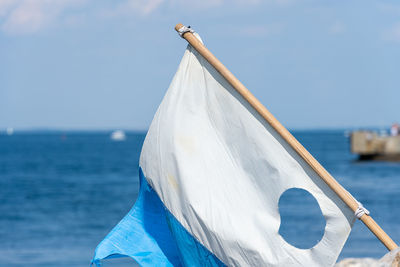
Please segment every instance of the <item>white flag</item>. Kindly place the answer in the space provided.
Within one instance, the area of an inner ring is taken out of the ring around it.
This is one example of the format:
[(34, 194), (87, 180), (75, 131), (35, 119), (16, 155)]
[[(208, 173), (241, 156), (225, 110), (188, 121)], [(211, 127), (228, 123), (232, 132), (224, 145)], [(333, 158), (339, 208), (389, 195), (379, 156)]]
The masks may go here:
[[(152, 122), (144, 143), (140, 160), (140, 166), (143, 172), (144, 183), (153, 191), (165, 208), (165, 215), (160, 215), (160, 220), (166, 220), (172, 236), (166, 237), (171, 239), (179, 259), (168, 256), (170, 252), (156, 252), (158, 259), (154, 255), (146, 258), (154, 263), (161, 264), (251, 266), (328, 266), (334, 264), (350, 232), (354, 219), (354, 214), (346, 205), (320, 178), (315, 172), (280, 136), (232, 87), (202, 56), (189, 45), (180, 64), (179, 68)], [(280, 219), (278, 204), (281, 195), (290, 188), (300, 188), (306, 190), (315, 197), (326, 220), (325, 232), (321, 240), (312, 249), (299, 249), (286, 242), (279, 233)], [(123, 252), (119, 254), (127, 254), (145, 266), (137, 256), (137, 252)], [(142, 242), (134, 237), (128, 242)]]

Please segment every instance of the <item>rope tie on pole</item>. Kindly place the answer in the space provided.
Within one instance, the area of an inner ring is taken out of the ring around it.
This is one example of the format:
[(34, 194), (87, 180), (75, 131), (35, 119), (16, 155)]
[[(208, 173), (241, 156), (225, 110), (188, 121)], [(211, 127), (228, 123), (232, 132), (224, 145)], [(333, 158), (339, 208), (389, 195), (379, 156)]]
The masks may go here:
[(183, 26), (177, 30), (179, 35), (183, 38), (183, 35), (188, 32), (194, 33), (194, 30), (189, 27), (191, 26), (185, 27), (187, 26)]
[(361, 219), (362, 216), (366, 214), (367, 215), (371, 214), (370, 213), (369, 210), (368, 210), (362, 205), (363, 204), (357, 201), (358, 205), (358, 207), (354, 214), (355, 214), (355, 216), (359, 219)]

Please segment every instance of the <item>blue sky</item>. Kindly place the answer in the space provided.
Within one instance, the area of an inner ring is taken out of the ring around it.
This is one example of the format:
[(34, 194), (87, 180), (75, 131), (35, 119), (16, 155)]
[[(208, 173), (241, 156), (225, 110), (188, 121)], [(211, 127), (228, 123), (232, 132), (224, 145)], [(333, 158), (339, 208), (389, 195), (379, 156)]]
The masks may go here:
[(173, 29), (178, 22), (190, 25), (199, 33), (208, 47), (262, 102), (287, 128), (333, 128), (377, 126), (383, 127), (400, 120), (399, 104), (400, 90), (400, 2), (395, 1), (249, 0), (224, 1), (134, 0), (105, 1), (99, 0), (0, 0), (0, 128), (11, 127), (18, 129), (47, 128), (78, 129), (147, 129), (158, 106), (176, 70), (186, 45)]

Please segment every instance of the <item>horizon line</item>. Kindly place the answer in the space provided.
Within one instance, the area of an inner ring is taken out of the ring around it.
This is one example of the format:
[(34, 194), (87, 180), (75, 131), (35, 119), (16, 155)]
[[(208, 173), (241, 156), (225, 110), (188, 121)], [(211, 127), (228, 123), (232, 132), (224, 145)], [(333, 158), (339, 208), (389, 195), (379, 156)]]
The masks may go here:
[[(0, 133), (6, 133), (8, 129), (12, 129), (14, 133), (19, 132), (112, 132), (117, 130), (121, 130), (127, 132), (147, 132), (148, 128), (144, 129), (138, 128), (137, 129), (131, 128), (118, 127), (90, 128), (79, 128), (73, 127), (69, 128), (59, 127), (30, 127), (18, 128), (9, 127), (5, 128), (0, 128)], [(389, 130), (391, 125), (389, 125), (385, 127), (379, 126), (344, 126), (339, 127), (337, 126), (327, 127), (321, 126), (323, 127), (300, 127), (286, 128), (290, 131), (343, 131), (366, 130)]]

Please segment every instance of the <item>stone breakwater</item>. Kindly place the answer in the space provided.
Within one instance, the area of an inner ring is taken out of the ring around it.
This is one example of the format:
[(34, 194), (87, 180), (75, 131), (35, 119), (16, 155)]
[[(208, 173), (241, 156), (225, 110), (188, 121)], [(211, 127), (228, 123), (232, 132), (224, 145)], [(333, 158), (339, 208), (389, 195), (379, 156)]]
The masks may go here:
[(335, 267), (400, 267), (400, 248), (398, 248), (388, 253), (383, 257), (381, 259), (365, 258), (348, 258), (341, 261), (336, 264)]

